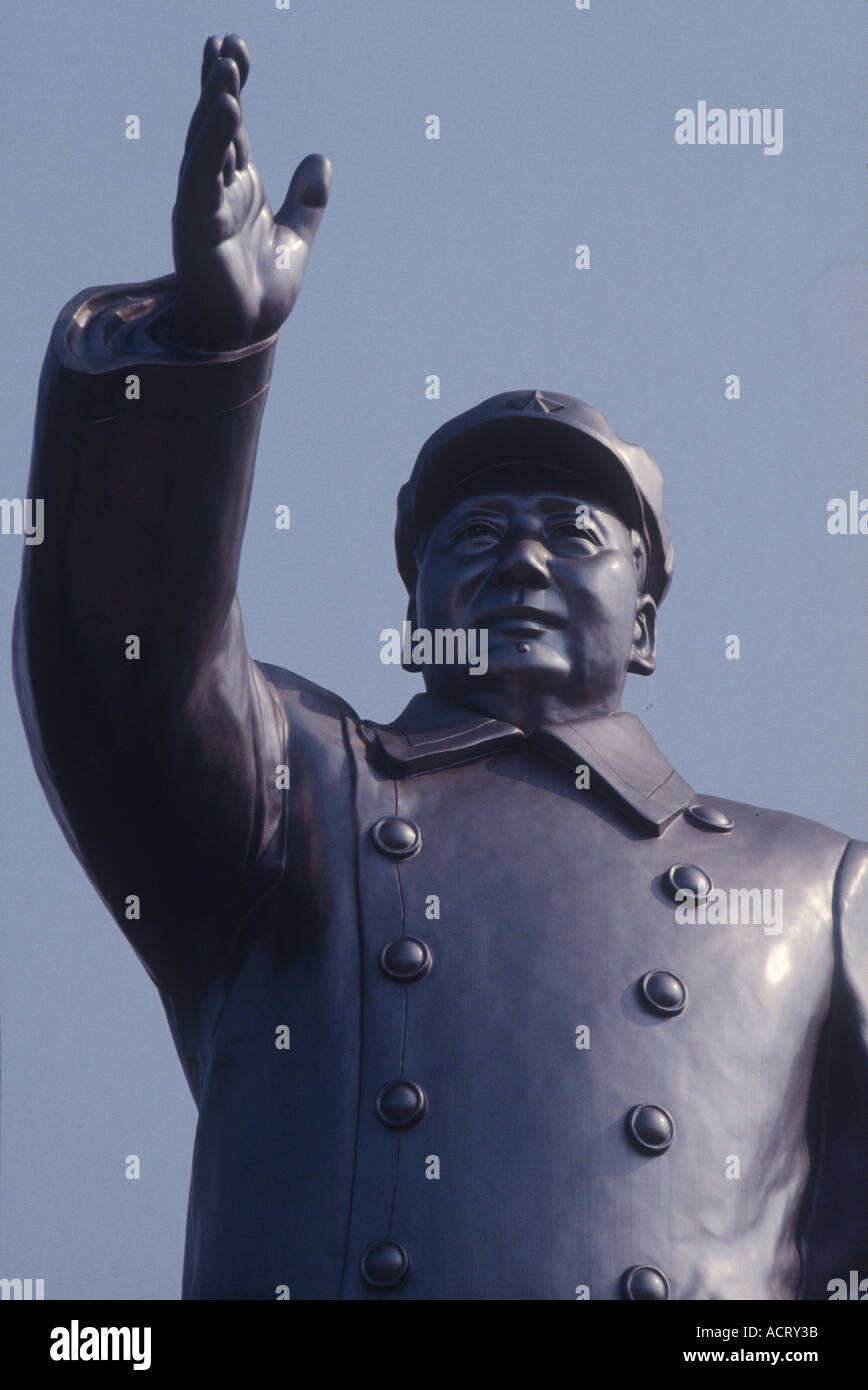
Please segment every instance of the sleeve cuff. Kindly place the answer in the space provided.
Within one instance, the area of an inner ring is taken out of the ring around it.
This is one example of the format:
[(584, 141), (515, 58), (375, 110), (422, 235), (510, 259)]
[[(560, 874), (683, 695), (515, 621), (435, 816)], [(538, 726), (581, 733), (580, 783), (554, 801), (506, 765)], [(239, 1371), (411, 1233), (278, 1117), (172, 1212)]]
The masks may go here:
[[(137, 284), (97, 287), (84, 290), (63, 307), (55, 324), (40, 383), (41, 393), (51, 396), (53, 411), (95, 421), (126, 415), (170, 415), (192, 417), (236, 409), (268, 389), (277, 335), (239, 350), (211, 354), (161, 344), (155, 332), (170, 311), (175, 277), (169, 275)], [(132, 374), (139, 378), (130, 398), (128, 379)]]

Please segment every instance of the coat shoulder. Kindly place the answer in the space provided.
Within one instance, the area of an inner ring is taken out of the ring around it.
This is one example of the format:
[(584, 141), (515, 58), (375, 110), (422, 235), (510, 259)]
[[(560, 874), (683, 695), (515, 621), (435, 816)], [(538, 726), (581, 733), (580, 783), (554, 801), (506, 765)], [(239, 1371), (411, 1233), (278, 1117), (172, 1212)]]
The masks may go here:
[(360, 717), (348, 702), (335, 693), (285, 668), (257, 660), (256, 665), (269, 683), (280, 701), (290, 725), (305, 726), (311, 729), (340, 725), (347, 719), (356, 727), (361, 723)]
[[(791, 813), (698, 793), (691, 802), (693, 806), (711, 806), (725, 813), (731, 823), (731, 833), (713, 836), (720, 848), (721, 862), (726, 871), (757, 878), (791, 892), (816, 898), (817, 904), (824, 903), (838, 915), (844, 904), (854, 902), (854, 885), (863, 883), (868, 874), (868, 845), (826, 825)], [(687, 810), (685, 820), (692, 814)]]
[(731, 800), (709, 793), (695, 793), (693, 804), (699, 806), (709, 805), (721, 809), (747, 838), (766, 842), (770, 848), (790, 847), (793, 853), (800, 854), (813, 850), (827, 854), (836, 852), (840, 858), (849, 845), (868, 853), (868, 844), (854, 840), (846, 834), (820, 823), (792, 813)]

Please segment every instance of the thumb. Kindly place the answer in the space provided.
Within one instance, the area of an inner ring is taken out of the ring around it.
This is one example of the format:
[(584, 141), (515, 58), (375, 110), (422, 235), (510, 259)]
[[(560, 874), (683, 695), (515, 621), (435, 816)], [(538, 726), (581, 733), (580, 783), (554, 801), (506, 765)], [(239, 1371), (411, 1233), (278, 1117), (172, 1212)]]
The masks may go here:
[(286, 197), (275, 218), (277, 223), (294, 231), (309, 247), (317, 231), (328, 199), (331, 181), (332, 167), (328, 157), (310, 153), (297, 167), (292, 177)]

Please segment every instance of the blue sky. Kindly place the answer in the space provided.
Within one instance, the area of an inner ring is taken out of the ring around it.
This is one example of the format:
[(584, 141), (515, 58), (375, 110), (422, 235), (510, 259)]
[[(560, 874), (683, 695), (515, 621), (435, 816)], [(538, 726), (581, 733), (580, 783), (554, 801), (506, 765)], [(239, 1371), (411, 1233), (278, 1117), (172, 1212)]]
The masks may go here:
[[(827, 501), (868, 485), (864, 469), (866, 330), (863, 6), (854, 0), (674, 1), (653, 5), (597, 0), (584, 12), (567, 0), (418, 3), (294, 0), (288, 12), (259, 3), (48, 3), (6, 16), (4, 247), (3, 496), (24, 495), (38, 371), (56, 311), (83, 286), (142, 280), (171, 270), (170, 212), (205, 36), (232, 28), (247, 38), (254, 62), (243, 105), (254, 152), (273, 205), (280, 205), (296, 161), (314, 149), (332, 157), (335, 185), (298, 305), (282, 336), (262, 436), (239, 588), (250, 651), (342, 693), (362, 714), (385, 720), (404, 705), (420, 681), (379, 661), (381, 628), (400, 625), (406, 603), (392, 553), (395, 497), (424, 438), (448, 417), (495, 392), (539, 387), (588, 399), (661, 464), (677, 558), (673, 588), (662, 609), (658, 674), (629, 680), (625, 706), (638, 714), (686, 779), (701, 791), (788, 810), (868, 839), (864, 776), (866, 746), (865, 537), (828, 535)], [(45, 1277), (48, 1297), (177, 1298), (194, 1113), (156, 993), (76, 864), (42, 798), (23, 740), (6, 660), (2, 685), (4, 882), (3, 1013), (3, 1276)], [(769, 158), (757, 146), (678, 146), (674, 112), (699, 103), (783, 110), (783, 151)], [(20, 539), (0, 537), (6, 652), (20, 560)], [(124, 1180), (123, 1158), (141, 1155), (142, 1180)], [(291, 505), (291, 531), (274, 529), (274, 506)], [(140, 115), (141, 140), (124, 139), (124, 118)], [(724, 379), (739, 374), (741, 399), (725, 400)], [(740, 637), (741, 660), (725, 660), (725, 638)], [(575, 269), (576, 245), (590, 246), (590, 269)], [(440, 116), (440, 140), (424, 139), (428, 115)], [(440, 376), (440, 400), (425, 399), (425, 378)]]

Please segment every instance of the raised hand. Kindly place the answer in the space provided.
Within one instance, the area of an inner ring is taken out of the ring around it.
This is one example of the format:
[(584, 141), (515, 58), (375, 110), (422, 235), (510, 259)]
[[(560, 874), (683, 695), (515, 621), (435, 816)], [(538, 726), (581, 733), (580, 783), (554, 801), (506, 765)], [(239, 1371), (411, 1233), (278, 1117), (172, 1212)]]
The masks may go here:
[(228, 33), (223, 40), (208, 38), (203, 56), (200, 98), (190, 122), (173, 213), (173, 247), (178, 290), (167, 330), (172, 341), (187, 347), (212, 352), (240, 348), (266, 338), (278, 330), (290, 312), (298, 296), (309, 250), (328, 199), (332, 165), (323, 155), (307, 155), (293, 174), (285, 200), (275, 218), (265, 197), (260, 176), (250, 157), (250, 142), (242, 122), (240, 94), (251, 67), (247, 48), (240, 36)]

